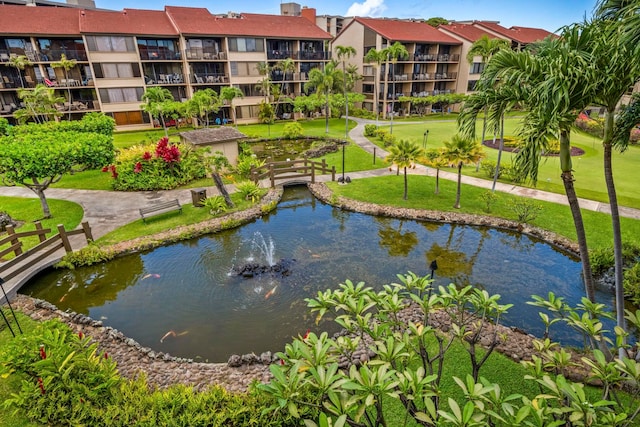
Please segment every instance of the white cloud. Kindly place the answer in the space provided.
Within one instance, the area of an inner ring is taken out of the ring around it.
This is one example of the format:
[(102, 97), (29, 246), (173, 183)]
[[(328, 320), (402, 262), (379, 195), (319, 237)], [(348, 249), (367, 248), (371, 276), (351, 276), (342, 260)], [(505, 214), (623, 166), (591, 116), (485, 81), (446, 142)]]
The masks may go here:
[(386, 5), (384, 4), (384, 0), (364, 0), (364, 3), (353, 3), (346, 12), (346, 16), (367, 16), (371, 17), (382, 16), (383, 12), (387, 9)]

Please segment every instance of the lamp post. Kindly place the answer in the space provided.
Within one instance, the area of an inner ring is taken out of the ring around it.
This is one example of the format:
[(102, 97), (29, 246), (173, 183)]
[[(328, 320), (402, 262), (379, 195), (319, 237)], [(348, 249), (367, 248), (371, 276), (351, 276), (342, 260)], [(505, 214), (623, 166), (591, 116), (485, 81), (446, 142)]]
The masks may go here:
[(430, 275), (431, 282), (429, 286), (428, 296), (428, 300), (430, 300), (433, 288), (433, 284), (435, 272), (438, 268), (437, 262), (435, 259), (430, 263), (431, 277)]
[(343, 141), (342, 142), (342, 177), (337, 179), (340, 184), (346, 184), (350, 182), (351, 181), (349, 177), (345, 177), (345, 148), (347, 144), (347, 140)]
[(428, 129), (424, 131), (423, 138), (423, 149), (426, 149), (427, 140), (428, 138), (429, 131)]

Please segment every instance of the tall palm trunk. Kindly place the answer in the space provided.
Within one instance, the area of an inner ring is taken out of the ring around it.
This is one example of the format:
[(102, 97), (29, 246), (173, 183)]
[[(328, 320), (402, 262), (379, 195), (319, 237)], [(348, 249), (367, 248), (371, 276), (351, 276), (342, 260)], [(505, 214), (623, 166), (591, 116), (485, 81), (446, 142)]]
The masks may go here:
[(590, 263), (587, 243), (583, 220), (577, 195), (575, 191), (570, 150), (570, 145), (569, 130), (562, 130), (560, 133), (560, 163), (562, 172), (561, 176), (564, 186), (574, 223), (579, 247), (579, 253), (582, 265), (583, 278), (585, 285), (585, 291), (590, 301), (595, 302), (595, 286)]
[[(624, 330), (626, 330), (624, 312), (623, 266), (623, 258), (620, 219), (617, 197), (612, 166), (612, 138), (614, 123), (614, 109), (607, 109), (605, 116), (603, 145), (604, 157), (604, 174), (609, 200), (611, 215), (613, 236), (614, 258), (615, 290), (616, 312), (616, 317), (617, 325)], [(621, 359), (625, 353), (622, 345), (619, 349)]]
[(461, 174), (463, 163), (459, 162), (458, 166), (457, 187), (456, 195), (456, 199), (455, 203), (453, 207), (456, 209), (460, 209), (461, 188)]
[[(485, 139), (486, 134), (487, 120), (488, 108), (486, 105), (484, 108), (483, 126), (482, 129), (482, 134), (480, 143), (483, 144)], [(476, 162), (476, 172), (480, 171), (479, 170), (480, 165), (481, 161)]]
[(389, 68), (388, 70), (389, 61), (387, 61), (385, 65), (385, 79), (383, 91), (383, 98), (384, 96), (383, 104), (383, 118), (387, 120), (387, 109), (388, 87), (388, 74)]
[[(500, 174), (500, 170), (501, 158), (504, 148), (504, 113), (501, 117), (500, 127), (500, 141), (498, 155), (495, 172), (494, 173), (494, 177), (492, 185), (492, 192), (495, 192), (496, 183)], [(494, 142), (495, 140), (495, 132), (494, 134)]]
[(408, 196), (408, 188), (407, 171), (407, 167), (404, 167), (404, 195), (403, 199), (406, 200), (407, 200)]
[(325, 113), (325, 133), (328, 134), (329, 132), (329, 123), (330, 107), (329, 103), (330, 103), (328, 90), (326, 94)]

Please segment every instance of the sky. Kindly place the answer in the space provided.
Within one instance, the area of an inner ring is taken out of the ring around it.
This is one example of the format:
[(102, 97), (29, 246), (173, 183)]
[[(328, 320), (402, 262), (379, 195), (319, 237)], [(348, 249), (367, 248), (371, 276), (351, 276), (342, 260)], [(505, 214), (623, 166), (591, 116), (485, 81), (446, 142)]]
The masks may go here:
[[(318, 15), (362, 16), (377, 17), (420, 18), (442, 17), (451, 20), (485, 20), (498, 21), (504, 27), (519, 26), (541, 28), (553, 32), (565, 25), (580, 21), (590, 16), (598, 0), (416, 0), (295, 0), (299, 5), (315, 8)], [(164, 5), (179, 6), (205, 7), (212, 13), (240, 12), (274, 14), (280, 14), (280, 1), (272, 0), (220, 0), (216, 1), (206, 0), (95, 0), (98, 8), (121, 10), (125, 8), (148, 9), (163, 9)]]

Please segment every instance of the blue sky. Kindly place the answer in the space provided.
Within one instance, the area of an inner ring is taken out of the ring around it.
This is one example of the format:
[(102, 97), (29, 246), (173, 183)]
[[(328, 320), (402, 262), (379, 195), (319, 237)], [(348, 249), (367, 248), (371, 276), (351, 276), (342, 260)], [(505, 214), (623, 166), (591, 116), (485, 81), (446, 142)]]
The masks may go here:
[[(303, 6), (315, 8), (318, 15), (367, 16), (378, 17), (417, 18), (443, 17), (452, 20), (486, 20), (499, 21), (504, 27), (521, 26), (543, 28), (552, 32), (564, 25), (580, 21), (586, 16), (590, 16), (597, 0), (412, 0), (307, 0), (295, 1)], [(162, 9), (164, 5), (206, 7), (211, 13), (242, 12), (273, 14), (280, 14), (280, 1), (238, 0), (221, 0), (217, 1), (191, 0), (96, 0), (96, 6), (100, 8), (119, 10), (125, 8), (152, 9)]]

